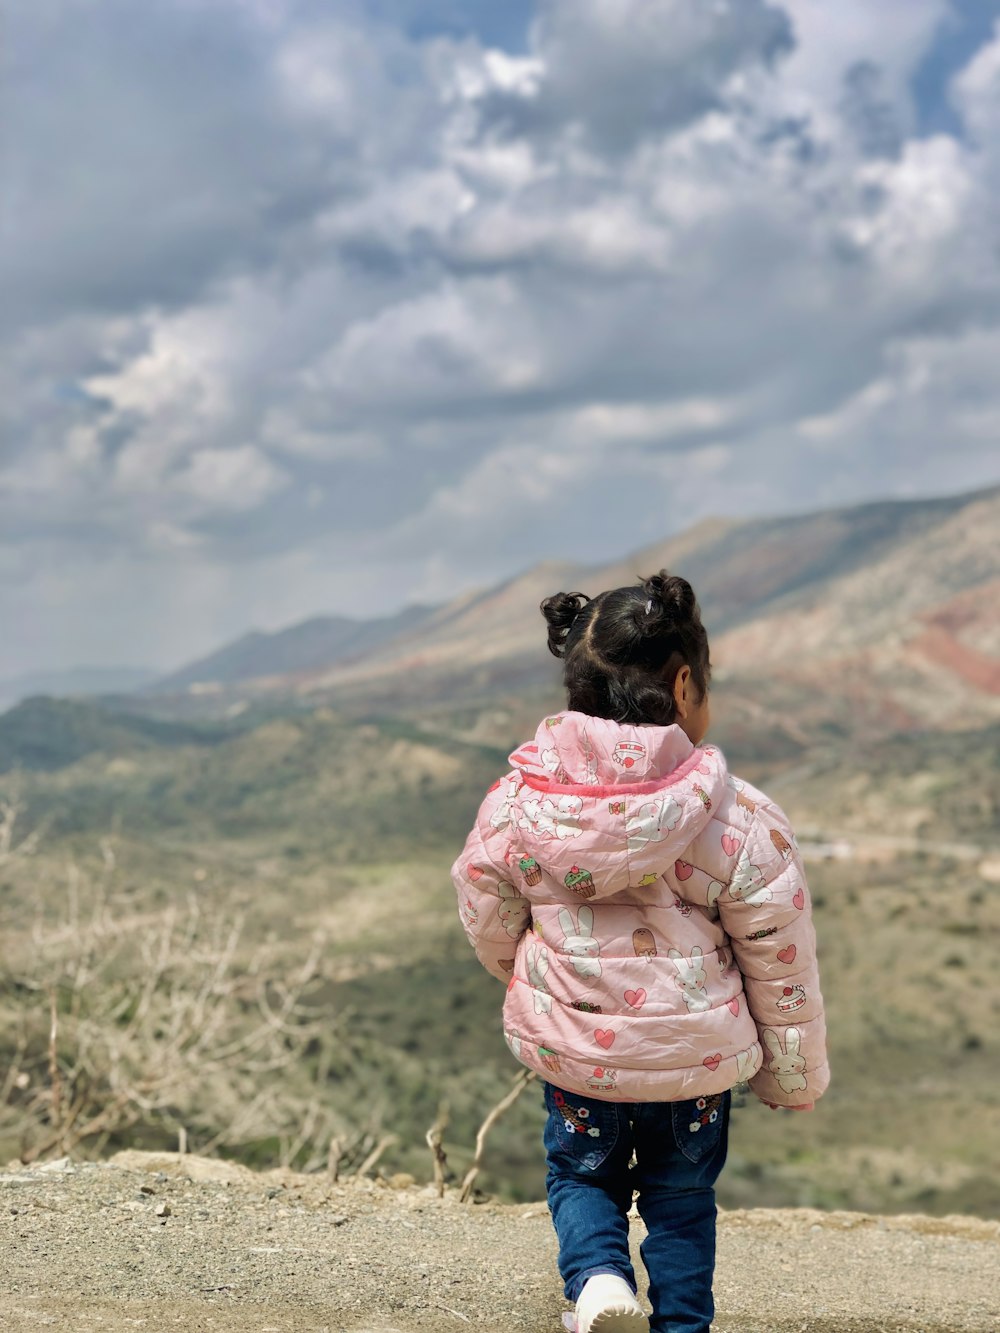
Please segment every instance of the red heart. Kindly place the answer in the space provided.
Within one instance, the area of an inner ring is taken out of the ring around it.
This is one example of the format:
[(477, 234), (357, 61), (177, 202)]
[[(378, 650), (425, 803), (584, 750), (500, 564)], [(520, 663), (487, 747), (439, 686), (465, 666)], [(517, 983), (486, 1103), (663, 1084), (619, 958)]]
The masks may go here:
[(675, 874), (679, 880), (684, 881), (688, 879), (693, 872), (693, 866), (682, 860), (675, 861)]
[(799, 910), (803, 910), (805, 902), (805, 895), (803, 887), (801, 885), (796, 891), (792, 900), (794, 906)]
[(717, 1070), (721, 1062), (721, 1054), (717, 1053), (704, 1058), (702, 1062), (704, 1066), (714, 1073)]
[(722, 847), (727, 856), (731, 857), (736, 855), (740, 846), (739, 839), (727, 833), (724, 833), (721, 838)]
[(629, 768), (633, 767), (635, 762), (634, 758), (630, 757), (627, 757), (622, 761), (625, 768)]
[(740, 1006), (738, 998), (734, 998), (727, 1001), (727, 1006), (734, 1016), (738, 1015)]
[(639, 1010), (644, 1004), (647, 997), (647, 992), (643, 987), (638, 989), (629, 989), (624, 992), (624, 999), (629, 1006)]
[(468, 868), (468, 877), (474, 882), (479, 880), (484, 873), (483, 869), (475, 865), (470, 865)]
[(795, 959), (797, 950), (795, 944), (791, 944), (777, 952), (777, 959), (784, 964), (791, 964)]
[(594, 1034), (596, 1042), (605, 1049), (609, 1049), (613, 1045), (616, 1033), (612, 1030), (597, 1029)]

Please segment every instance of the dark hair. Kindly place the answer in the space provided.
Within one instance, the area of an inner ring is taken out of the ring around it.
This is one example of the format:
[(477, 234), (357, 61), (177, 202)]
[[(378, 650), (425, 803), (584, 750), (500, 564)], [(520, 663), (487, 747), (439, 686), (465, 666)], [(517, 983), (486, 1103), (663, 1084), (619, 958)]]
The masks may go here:
[(558, 593), (542, 601), (540, 609), (549, 627), (548, 646), (552, 654), (565, 660), (564, 681), (571, 710), (624, 723), (668, 725), (676, 721), (673, 689), (677, 673), (685, 663), (702, 698), (707, 691), (711, 672), (708, 641), (693, 590), (688, 582), (663, 570), (636, 585), (608, 590), (592, 599), (582, 592)]

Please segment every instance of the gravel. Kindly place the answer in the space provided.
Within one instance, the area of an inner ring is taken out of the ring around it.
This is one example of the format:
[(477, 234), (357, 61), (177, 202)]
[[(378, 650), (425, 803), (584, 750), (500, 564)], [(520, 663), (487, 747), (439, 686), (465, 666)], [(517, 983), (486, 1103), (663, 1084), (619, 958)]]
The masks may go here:
[[(260, 1176), (238, 1165), (190, 1156), (126, 1152), (105, 1163), (59, 1162), (0, 1170), (0, 1329), (116, 1333), (180, 1329), (250, 1333), (408, 1333), (412, 1330), (559, 1330), (564, 1303), (555, 1265), (555, 1243), (545, 1205), (463, 1204), (409, 1180), (331, 1182), (321, 1177), (274, 1171)], [(884, 1217), (803, 1210), (737, 1210), (720, 1214), (716, 1333), (995, 1333), (1000, 1327), (1000, 1223), (969, 1218)]]

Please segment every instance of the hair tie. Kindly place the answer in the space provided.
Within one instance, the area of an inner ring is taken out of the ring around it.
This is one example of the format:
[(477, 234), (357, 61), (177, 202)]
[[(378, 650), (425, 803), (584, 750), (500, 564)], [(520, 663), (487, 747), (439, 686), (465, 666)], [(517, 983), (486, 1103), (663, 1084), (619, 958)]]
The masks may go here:
[(651, 613), (652, 607), (652, 599), (650, 598), (647, 602), (645, 608), (645, 613), (647, 616)]

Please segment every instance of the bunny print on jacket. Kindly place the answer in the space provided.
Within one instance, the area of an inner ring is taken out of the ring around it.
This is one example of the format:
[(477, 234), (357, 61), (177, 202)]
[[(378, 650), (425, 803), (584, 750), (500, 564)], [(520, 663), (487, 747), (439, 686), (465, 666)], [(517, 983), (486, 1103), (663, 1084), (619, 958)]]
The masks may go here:
[[(766, 795), (730, 776), (722, 753), (712, 745), (694, 746), (679, 726), (635, 726), (565, 710), (543, 721), (534, 740), (511, 754), (511, 769), (489, 792), (453, 872), (464, 928), (483, 965), (506, 984), (503, 1025), (512, 1052), (543, 1077), (557, 1060), (563, 1090), (593, 1094), (594, 1071), (613, 1059), (615, 1081), (601, 1085), (600, 1096), (619, 1101), (677, 1101), (720, 1093), (745, 1079), (763, 1102), (790, 1106), (817, 1099), (828, 1084), (824, 1015), (804, 870), (787, 818)], [(522, 881), (515, 889), (511, 867), (519, 867)]]
[(667, 954), (674, 962), (677, 972), (676, 984), (682, 993), (689, 1012), (702, 1012), (710, 1008), (710, 1002), (705, 990), (707, 974), (703, 965), (703, 956), (701, 946), (694, 945), (690, 959), (686, 959), (675, 949), (670, 949)]
[(577, 925), (569, 911), (563, 907), (559, 909), (559, 920), (564, 936), (562, 947), (562, 952), (568, 955), (577, 974), (581, 977), (601, 977), (600, 942), (592, 936), (594, 915), (592, 908), (585, 905), (579, 908)]
[(552, 1007), (552, 998), (545, 980), (549, 967), (548, 951), (544, 946), (532, 944), (528, 948), (526, 956), (528, 981), (532, 989), (534, 1014), (550, 1014)]
[(786, 1093), (794, 1093), (807, 1090), (808, 1085), (804, 1072), (806, 1065), (805, 1059), (799, 1053), (800, 1035), (796, 1027), (785, 1028), (783, 1045), (780, 1031), (765, 1029), (762, 1033), (762, 1040), (770, 1058), (767, 1064), (768, 1071), (774, 1076), (780, 1087)]

